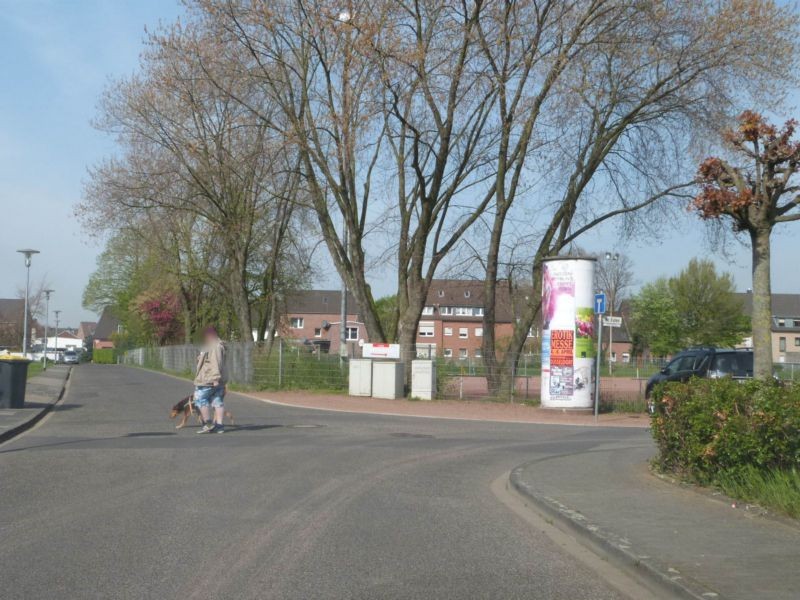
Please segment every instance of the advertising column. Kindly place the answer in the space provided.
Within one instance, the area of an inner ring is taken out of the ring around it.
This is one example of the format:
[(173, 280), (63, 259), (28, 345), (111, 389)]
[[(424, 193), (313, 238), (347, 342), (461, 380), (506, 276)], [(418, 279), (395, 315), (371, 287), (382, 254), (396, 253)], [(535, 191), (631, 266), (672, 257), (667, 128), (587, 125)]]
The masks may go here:
[(542, 349), (541, 406), (548, 408), (562, 408), (587, 409), (593, 406), (594, 323), (593, 306), (595, 258), (556, 257), (545, 260), (543, 268), (542, 301)]

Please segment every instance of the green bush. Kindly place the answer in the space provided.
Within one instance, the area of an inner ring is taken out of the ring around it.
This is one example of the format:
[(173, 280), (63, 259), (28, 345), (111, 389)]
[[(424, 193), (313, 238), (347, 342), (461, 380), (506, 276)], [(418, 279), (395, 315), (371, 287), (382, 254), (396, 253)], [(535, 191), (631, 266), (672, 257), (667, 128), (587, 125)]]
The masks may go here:
[(93, 362), (97, 364), (115, 364), (116, 362), (115, 350), (110, 348), (105, 349), (95, 349), (93, 352)]
[(773, 381), (750, 381), (742, 383), (727, 379), (694, 379), (686, 383), (670, 383), (657, 389), (654, 394), (656, 409), (652, 418), (652, 431), (658, 447), (657, 465), (661, 470), (671, 472), (704, 484), (718, 484), (722, 475), (728, 478), (743, 476), (754, 468), (763, 473), (789, 471), (800, 467), (800, 386), (780, 385)]

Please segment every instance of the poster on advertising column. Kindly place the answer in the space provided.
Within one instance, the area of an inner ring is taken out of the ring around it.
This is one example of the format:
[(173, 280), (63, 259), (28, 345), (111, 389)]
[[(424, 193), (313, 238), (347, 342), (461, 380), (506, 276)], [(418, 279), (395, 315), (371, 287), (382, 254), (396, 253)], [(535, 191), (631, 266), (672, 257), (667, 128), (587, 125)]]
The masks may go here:
[(591, 408), (593, 404), (593, 365), (595, 353), (593, 302), (595, 260), (586, 258), (559, 257), (545, 260), (543, 268), (542, 297), (542, 359), (541, 402), (543, 407), (560, 408)]

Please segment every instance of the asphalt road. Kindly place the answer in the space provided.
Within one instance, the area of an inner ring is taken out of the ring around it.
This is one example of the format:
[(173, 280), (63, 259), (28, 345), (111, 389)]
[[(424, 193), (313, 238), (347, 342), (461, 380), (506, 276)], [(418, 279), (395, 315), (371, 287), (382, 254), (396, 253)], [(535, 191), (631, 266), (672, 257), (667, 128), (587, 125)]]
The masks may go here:
[(441, 599), (616, 599), (625, 597), (594, 570), (501, 502), (490, 487), (503, 473), (532, 458), (590, 451), (608, 441), (646, 444), (647, 432), (635, 429), (605, 429), (489, 423), (332, 413), (275, 406), (231, 394), (227, 403), (239, 425), (222, 435), (195, 435), (196, 424), (178, 432), (167, 418), (168, 408), (190, 389), (189, 384), (163, 375), (121, 367), (84, 365), (75, 369), (64, 403), (34, 429), (0, 447), (0, 598), (110, 598)]

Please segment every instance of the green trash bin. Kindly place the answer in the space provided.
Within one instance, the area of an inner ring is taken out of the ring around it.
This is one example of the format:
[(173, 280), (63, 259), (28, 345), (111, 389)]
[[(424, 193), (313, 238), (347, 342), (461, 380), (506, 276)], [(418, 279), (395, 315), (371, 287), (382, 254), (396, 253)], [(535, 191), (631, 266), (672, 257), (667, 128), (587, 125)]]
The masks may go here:
[(23, 358), (14, 358), (12, 359), (0, 359), (0, 409), (7, 408), (23, 408), (24, 404), (27, 378), (27, 374), (28, 366), (31, 361)]

